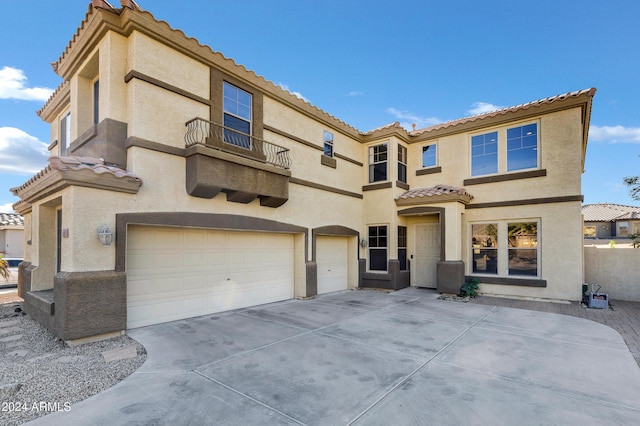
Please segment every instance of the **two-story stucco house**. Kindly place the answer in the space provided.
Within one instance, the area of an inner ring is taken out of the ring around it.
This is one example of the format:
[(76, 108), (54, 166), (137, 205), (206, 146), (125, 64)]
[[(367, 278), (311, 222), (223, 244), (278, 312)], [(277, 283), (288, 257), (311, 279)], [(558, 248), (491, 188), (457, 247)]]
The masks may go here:
[(78, 30), (53, 67), (64, 81), (38, 113), (51, 126), (50, 165), (13, 192), (22, 199), (13, 207), (25, 217), (26, 248), (19, 289), (27, 312), (65, 340), (112, 333), (141, 326), (293, 298), (306, 298), (327, 292), (365, 287), (395, 289), (411, 286), (459, 288), (467, 277), (478, 277), (483, 293), (557, 299), (581, 300), (582, 262), (581, 182), (594, 89), (573, 92), (409, 132), (396, 123), (363, 133), (255, 74), (125, 0), (118, 9), (94, 0)]

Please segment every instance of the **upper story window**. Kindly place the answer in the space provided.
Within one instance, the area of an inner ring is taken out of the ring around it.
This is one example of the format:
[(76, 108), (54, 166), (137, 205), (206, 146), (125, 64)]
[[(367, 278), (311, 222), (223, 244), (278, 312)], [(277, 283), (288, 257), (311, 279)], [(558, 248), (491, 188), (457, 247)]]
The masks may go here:
[(405, 183), (407, 183), (407, 148), (401, 145), (398, 145), (398, 181)]
[(93, 124), (98, 124), (99, 122), (99, 81), (100, 80), (96, 79), (93, 84)]
[(437, 166), (437, 144), (429, 144), (431, 145), (426, 145), (422, 147), (422, 167), (425, 168), (433, 167)]
[(507, 171), (513, 171), (538, 167), (538, 140), (537, 123), (507, 129)]
[(71, 113), (69, 112), (62, 116), (60, 123), (59, 151), (59, 155), (63, 156), (66, 155), (69, 146), (71, 141)]
[(241, 89), (224, 81), (223, 93), (224, 127), (224, 141), (228, 143), (249, 149), (251, 148), (251, 141), (250, 137), (251, 133), (252, 111), (252, 95)]
[(494, 174), (498, 172), (498, 131), (484, 134), (471, 137), (471, 172), (472, 176), (476, 176), (490, 174)]
[(387, 142), (382, 144), (369, 147), (369, 183), (376, 182), (385, 181), (388, 179), (387, 172), (388, 148)]
[(334, 153), (334, 138), (332, 133), (327, 131), (324, 131), (324, 155), (329, 157), (333, 157)]

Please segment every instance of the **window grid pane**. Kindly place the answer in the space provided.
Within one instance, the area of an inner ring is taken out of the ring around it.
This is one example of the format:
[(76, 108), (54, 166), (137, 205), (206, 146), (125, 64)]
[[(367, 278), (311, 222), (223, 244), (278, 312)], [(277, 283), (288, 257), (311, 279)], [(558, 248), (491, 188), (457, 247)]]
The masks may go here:
[(527, 125), (513, 128), (507, 130), (507, 171), (520, 170), (534, 168), (538, 167), (537, 130), (537, 123)]
[(422, 149), (422, 167), (426, 168), (427, 167), (435, 167), (437, 164), (437, 147), (434, 143), (433, 145), (424, 146)]
[(371, 226), (369, 229), (369, 269), (379, 271), (387, 271), (387, 226)]
[(492, 223), (488, 224), (472, 224), (472, 235), (473, 273), (494, 274), (498, 274), (498, 251), (496, 245), (498, 238), (498, 227), (497, 223)]
[(324, 155), (328, 156), (329, 157), (333, 157), (333, 146), (334, 142), (333, 138), (333, 134), (327, 131), (324, 131)]
[(507, 243), (508, 247), (508, 275), (513, 275), (538, 276), (538, 266), (537, 262), (538, 254), (538, 239), (537, 222), (518, 222), (518, 223), (508, 223), (508, 239)]
[(400, 270), (408, 270), (407, 265), (408, 267), (407, 260), (407, 228), (403, 226), (398, 226), (398, 258), (400, 265)]
[(474, 176), (490, 174), (494, 174), (498, 172), (498, 132), (492, 132), (483, 135), (473, 136), (471, 140), (472, 166), (472, 175)]
[(369, 148), (369, 182), (387, 181), (387, 143), (370, 147)]

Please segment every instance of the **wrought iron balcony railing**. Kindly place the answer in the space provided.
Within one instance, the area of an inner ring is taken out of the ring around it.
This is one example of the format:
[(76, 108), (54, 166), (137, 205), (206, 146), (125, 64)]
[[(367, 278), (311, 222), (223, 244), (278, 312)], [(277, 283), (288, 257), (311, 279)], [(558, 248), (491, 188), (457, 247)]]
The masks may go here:
[(222, 126), (200, 118), (194, 118), (186, 123), (187, 129), (185, 136), (185, 146), (188, 147), (198, 144), (239, 155), (284, 169), (289, 169), (291, 166), (291, 161), (288, 149), (255, 137), (238, 131), (228, 127)]

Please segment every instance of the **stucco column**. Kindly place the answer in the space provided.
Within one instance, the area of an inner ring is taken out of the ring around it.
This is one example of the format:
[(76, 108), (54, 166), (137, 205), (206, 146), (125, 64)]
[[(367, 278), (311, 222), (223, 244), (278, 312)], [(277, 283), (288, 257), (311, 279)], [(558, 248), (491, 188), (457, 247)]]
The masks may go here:
[(457, 261), (462, 260), (462, 214), (464, 210), (464, 204), (457, 202), (453, 203), (448, 203), (445, 207), (445, 261)]

